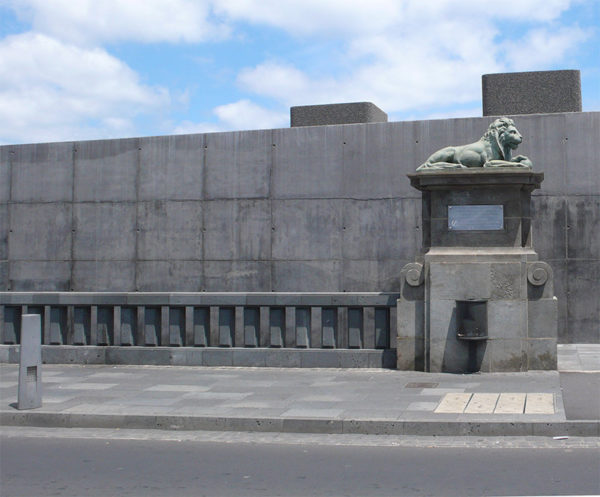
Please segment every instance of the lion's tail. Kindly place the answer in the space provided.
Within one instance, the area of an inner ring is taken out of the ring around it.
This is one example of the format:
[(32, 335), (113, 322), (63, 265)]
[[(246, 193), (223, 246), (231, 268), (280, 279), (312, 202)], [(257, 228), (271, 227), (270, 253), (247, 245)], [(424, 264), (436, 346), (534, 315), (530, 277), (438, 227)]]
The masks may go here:
[(435, 168), (437, 167), (433, 163), (428, 160), (417, 168), (416, 170), (417, 172), (419, 171)]

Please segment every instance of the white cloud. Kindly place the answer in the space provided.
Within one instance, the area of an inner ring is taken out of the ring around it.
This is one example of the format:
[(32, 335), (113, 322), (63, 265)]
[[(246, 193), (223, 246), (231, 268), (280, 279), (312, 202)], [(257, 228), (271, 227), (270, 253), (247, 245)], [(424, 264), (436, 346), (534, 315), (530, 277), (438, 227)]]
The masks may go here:
[[(273, 62), (265, 62), (253, 68), (246, 68), (239, 73), (237, 80), (239, 85), (245, 90), (256, 94), (265, 95), (287, 104), (297, 101), (302, 103), (310, 90), (320, 89), (328, 99), (333, 88), (328, 88), (328, 83), (335, 87), (336, 82), (333, 78), (328, 79), (322, 78), (312, 80), (307, 74), (292, 66)], [(310, 97), (317, 102), (321, 96), (313, 93)]]
[(233, 103), (223, 105), (215, 108), (214, 112), (221, 121), (236, 129), (264, 129), (280, 127), (290, 123), (288, 114), (269, 110), (254, 103), (248, 100), (244, 99)]
[(419, 115), (414, 117), (410, 116), (405, 116), (405, 119), (409, 120), (412, 119), (428, 120), (445, 119), (450, 119), (470, 117), (480, 117), (482, 112), (481, 107), (472, 107), (468, 108), (462, 108), (448, 111), (444, 111), (429, 113), (423, 115)]
[[(442, 0), (434, 2), (404, 2), (395, 21), (394, 29), (379, 33), (360, 33), (348, 39), (346, 53), (341, 56), (345, 64), (338, 64), (328, 76), (301, 69), (286, 61), (266, 61), (239, 73), (238, 84), (243, 90), (273, 99), (285, 105), (298, 105), (371, 100), (389, 113), (412, 112), (457, 104), (473, 103), (481, 98), (481, 74), (516, 70), (533, 70), (561, 62), (570, 50), (585, 39), (585, 34), (579, 27), (542, 28), (529, 24), (516, 38), (498, 39), (505, 34), (498, 22), (497, 18), (534, 19), (540, 22), (555, 19), (569, 4), (569, 0), (523, 0), (517, 9), (508, 9), (505, 4), (466, 0), (460, 3), (452, 0)], [(313, 2), (304, 2), (305, 9), (317, 8)]]
[(463, 22), (463, 31), (478, 27), (472, 22), (479, 22), (491, 19), (510, 19), (520, 22), (546, 22), (557, 18), (572, 4), (574, 0), (521, 0), (517, 3), (510, 4), (506, 2), (474, 0), (437, 0), (433, 1), (413, 0), (404, 0), (406, 19), (418, 19), (422, 22), (426, 22), (430, 19), (438, 20), (453, 19), (458, 19)]
[(385, 29), (391, 26), (402, 12), (402, 2), (395, 0), (371, 0), (367, 2), (359, 0), (305, 0), (301, 1), (293, 0), (217, 0), (215, 4), (215, 11), (234, 20), (274, 26), (295, 34), (308, 34), (318, 32), (329, 32), (337, 35), (341, 33), (354, 34), (369, 31)]
[(270, 110), (245, 99), (236, 102), (219, 106), (213, 109), (213, 113), (218, 119), (218, 123), (194, 123), (189, 121), (183, 122), (174, 129), (175, 134), (216, 132), (234, 130), (257, 129), (268, 129), (289, 126), (289, 113)]
[(508, 63), (511, 70), (520, 71), (541, 69), (554, 62), (562, 59), (579, 44), (589, 37), (591, 33), (577, 27), (565, 27), (558, 29), (550, 30), (546, 28), (535, 29), (529, 32), (522, 41), (508, 41), (502, 44), (502, 48), (505, 52)]
[(211, 16), (211, 2), (207, 0), (20, 0), (12, 0), (11, 4), (23, 18), (31, 22), (35, 31), (47, 34), (59, 39), (80, 44), (89, 44), (101, 42), (133, 41), (146, 42), (195, 42), (223, 38), (230, 30)]
[(522, 0), (512, 5), (505, 2), (472, 0), (362, 0), (215, 0), (214, 7), (216, 12), (233, 20), (273, 26), (297, 35), (318, 34), (326, 36), (344, 34), (351, 36), (380, 33), (387, 30), (407, 29), (426, 36), (430, 33), (423, 27), (439, 25), (448, 19), (460, 19), (462, 23), (459, 31), (454, 32), (454, 37), (459, 37), (491, 19), (511, 19), (517, 21), (549, 21), (555, 19), (571, 4), (573, 0)]
[(116, 42), (125, 40), (144, 42), (198, 42), (223, 38), (231, 34), (231, 23), (249, 23), (272, 26), (296, 35), (344, 36), (349, 39), (358, 36), (406, 29), (426, 35), (425, 25), (435, 26), (447, 19), (459, 19), (463, 22), (456, 37), (491, 19), (497, 19), (534, 22), (546, 22), (557, 18), (574, 0), (519, 0), (518, 5), (478, 0), (329, 0), (71, 0), (4, 0), (26, 20), (31, 22), (35, 31), (73, 42), (80, 43)]
[[(479, 99), (481, 90), (480, 75), (502, 69), (488, 53), (477, 53), (479, 60), (473, 62), (474, 58), (454, 52), (450, 56), (444, 51), (434, 50), (434, 44), (411, 39), (382, 38), (367, 40), (371, 45), (372, 51), (381, 55), (366, 63), (358, 64), (354, 70), (336, 77), (328, 76), (310, 75), (289, 64), (267, 62), (241, 72), (237, 82), (243, 90), (274, 99), (287, 106), (371, 100), (389, 113), (427, 106), (446, 105), (452, 102), (466, 102)], [(477, 51), (475, 47), (465, 47), (466, 51)], [(367, 53), (365, 42), (362, 46), (363, 54)]]
[(224, 131), (228, 131), (229, 129), (221, 123), (213, 123), (203, 122), (197, 123), (187, 120), (183, 121), (173, 128), (172, 133), (175, 134), (185, 134), (208, 133), (219, 132)]
[(146, 86), (140, 83), (135, 72), (122, 62), (100, 49), (86, 49), (67, 44), (41, 34), (27, 33), (8, 37), (0, 41), (0, 74), (4, 75), (0, 83), (0, 136), (13, 142), (31, 141), (33, 136), (38, 141), (114, 136), (132, 133), (135, 129), (133, 120), (138, 114), (158, 111), (169, 106), (170, 99), (167, 90)]
[[(81, 139), (138, 134), (135, 117), (155, 114), (164, 118), (163, 129), (173, 126), (167, 123), (174, 104), (184, 108), (196, 102), (186, 91), (171, 91), (142, 84), (137, 73), (101, 46), (124, 41), (147, 43), (196, 43), (219, 40), (234, 34), (253, 37), (247, 25), (272, 26), (296, 37), (299, 48), (288, 60), (282, 54), (242, 70), (227, 66), (226, 73), (238, 70), (237, 85), (248, 95), (259, 95), (274, 102), (266, 108), (246, 98), (213, 108), (217, 123), (180, 122), (174, 132), (202, 132), (287, 126), (289, 106), (299, 105), (371, 100), (393, 116), (433, 113), (460, 103), (472, 110), (481, 96), (480, 81), (481, 74), (514, 70), (547, 69), (565, 60), (589, 34), (577, 26), (564, 25), (561, 16), (575, 0), (522, 0), (516, 3), (465, 0), (171, 0), (0, 0), (16, 9), (24, 20), (31, 22), (33, 31), (0, 40), (0, 135), (4, 141)], [(302, 65), (293, 58), (298, 52), (315, 53), (310, 65)], [(337, 52), (332, 54), (323, 39), (334, 39)], [(504, 29), (513, 23), (517, 29)]]

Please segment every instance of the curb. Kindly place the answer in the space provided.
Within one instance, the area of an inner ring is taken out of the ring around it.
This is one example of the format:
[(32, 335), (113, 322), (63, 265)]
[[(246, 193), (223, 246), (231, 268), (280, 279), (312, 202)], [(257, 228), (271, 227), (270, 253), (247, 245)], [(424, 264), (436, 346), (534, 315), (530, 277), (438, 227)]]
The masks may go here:
[(24, 426), (58, 428), (102, 428), (180, 430), (270, 432), (294, 433), (332, 434), (397, 435), (440, 436), (565, 436), (600, 437), (600, 420), (592, 420), (548, 422), (517, 422), (415, 421), (341, 420), (306, 418), (262, 418), (191, 416), (96, 414), (16, 412), (1, 412), (0, 417), (0, 426)]

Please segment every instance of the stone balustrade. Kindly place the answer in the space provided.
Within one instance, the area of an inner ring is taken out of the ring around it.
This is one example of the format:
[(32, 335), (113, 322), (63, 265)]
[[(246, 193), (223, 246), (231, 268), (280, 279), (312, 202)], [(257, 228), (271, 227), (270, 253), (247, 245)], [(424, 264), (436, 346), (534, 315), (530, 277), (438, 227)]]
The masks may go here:
[[(0, 292), (0, 341), (5, 347), (19, 344), (21, 314), (41, 314), (45, 362), (76, 362), (152, 364), (300, 366), (327, 367), (395, 367), (396, 302), (399, 295), (394, 293), (91, 293), (69, 292)], [(11, 356), (10, 347), (3, 360), (13, 362), (16, 346)]]

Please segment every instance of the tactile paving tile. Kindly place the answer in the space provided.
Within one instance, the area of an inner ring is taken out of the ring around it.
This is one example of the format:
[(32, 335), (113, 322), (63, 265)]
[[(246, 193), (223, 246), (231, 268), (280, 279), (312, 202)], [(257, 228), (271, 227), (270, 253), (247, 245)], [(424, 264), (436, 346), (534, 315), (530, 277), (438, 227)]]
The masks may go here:
[(554, 401), (553, 394), (545, 393), (528, 393), (525, 406), (525, 414), (554, 414)]
[(495, 393), (474, 393), (464, 411), (464, 413), (471, 414), (492, 414), (496, 406), (498, 400), (499, 394)]
[(526, 395), (525, 393), (501, 393), (500, 395), (494, 412), (497, 414), (522, 414), (524, 410)]
[(436, 413), (462, 413), (467, 405), (473, 393), (447, 393), (442, 399), (439, 405), (434, 411)]
[(554, 394), (550, 393), (447, 393), (434, 410), (435, 413), (458, 414), (550, 414), (555, 414), (554, 399)]

